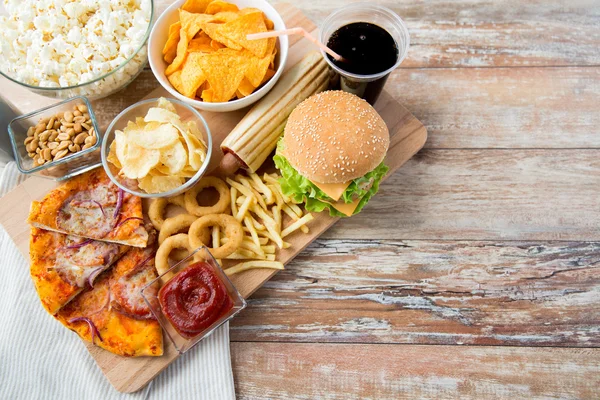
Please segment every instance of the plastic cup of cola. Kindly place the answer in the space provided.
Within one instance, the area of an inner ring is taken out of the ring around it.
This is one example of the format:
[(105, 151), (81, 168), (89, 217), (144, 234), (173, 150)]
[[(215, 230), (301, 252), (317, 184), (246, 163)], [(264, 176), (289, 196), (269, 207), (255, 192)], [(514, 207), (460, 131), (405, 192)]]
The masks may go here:
[(335, 85), (343, 90), (357, 95), (373, 105), (378, 98), (391, 72), (397, 68), (406, 57), (410, 43), (410, 36), (405, 23), (396, 13), (385, 7), (368, 3), (353, 3), (335, 11), (326, 18), (320, 30), (319, 40), (332, 48), (332, 36), (336, 35), (340, 29), (354, 23), (367, 23), (383, 29), (389, 34), (395, 43), (396, 57), (395, 63), (381, 71), (367, 74), (348, 72), (352, 69), (351, 60), (336, 61), (321, 49), (321, 53), (330, 66), (339, 76), (339, 84)]

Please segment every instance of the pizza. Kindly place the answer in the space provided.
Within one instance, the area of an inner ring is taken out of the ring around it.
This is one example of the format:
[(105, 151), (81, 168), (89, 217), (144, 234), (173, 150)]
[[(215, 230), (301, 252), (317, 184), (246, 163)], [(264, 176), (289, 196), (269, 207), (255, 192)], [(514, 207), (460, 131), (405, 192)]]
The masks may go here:
[(73, 178), (50, 192), (40, 201), (32, 201), (28, 222), (34, 227), (82, 237), (138, 247), (147, 247), (148, 233), (144, 227), (141, 198), (130, 194), (117, 187), (110, 179), (102, 168), (97, 168), (91, 171)]
[(44, 308), (53, 315), (87, 287), (93, 287), (95, 279), (126, 252), (131, 247), (62, 234), (33, 227), (30, 236), (30, 273), (37, 292)]
[(123, 356), (161, 356), (163, 352), (162, 332), (161, 327), (141, 295), (141, 289), (158, 276), (154, 264), (154, 248), (143, 249), (133, 248), (126, 254), (106, 273), (102, 275), (90, 290), (82, 293), (58, 312), (55, 317), (68, 328), (76, 332), (81, 338), (115, 354)]

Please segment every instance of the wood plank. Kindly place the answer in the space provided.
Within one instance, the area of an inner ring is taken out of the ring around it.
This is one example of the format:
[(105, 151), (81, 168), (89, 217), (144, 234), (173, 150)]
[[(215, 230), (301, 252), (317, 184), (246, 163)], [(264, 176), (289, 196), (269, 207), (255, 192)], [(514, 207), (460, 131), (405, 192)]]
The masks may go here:
[[(393, 10), (406, 21), (411, 38), (411, 45), (407, 58), (401, 66), (406, 68), (421, 67), (540, 66), (577, 65), (600, 65), (600, 36), (597, 28), (600, 23), (600, 6), (596, 0), (571, 0), (531, 1), (509, 0), (498, 1), (476, 0), (430, 0), (426, 2), (417, 2), (410, 0), (384, 0), (375, 2)], [(294, 5), (302, 9), (308, 17), (318, 25), (334, 10), (347, 4), (347, 0), (331, 0), (324, 2), (305, 0), (295, 0)]]
[(231, 343), (233, 367), (238, 399), (319, 399), (328, 400), (353, 398), (376, 399), (464, 399), (586, 399), (597, 398), (600, 381), (600, 349), (521, 348), (397, 345), (305, 344), (255, 343)]
[(423, 150), (380, 187), (380, 191), (359, 215), (341, 221), (323, 237), (341, 239), (435, 239), (472, 240), (551, 240), (600, 241), (600, 198), (597, 191), (600, 186), (600, 159), (598, 150)]
[(600, 96), (600, 68), (471, 68), (467, 69), (449, 69), (397, 70), (388, 80), (386, 89), (418, 117), (427, 127), (430, 136), (426, 148), (600, 148), (600, 114), (597, 109)]
[(232, 341), (268, 341), (451, 344), (533, 346), (600, 346), (598, 327), (600, 323), (600, 283), (597, 278), (600, 273), (600, 243), (556, 242), (499, 242), (318, 240), (254, 295), (247, 308), (231, 324)]
[[(426, 125), (430, 136), (425, 148), (600, 148), (600, 115), (597, 111), (597, 104), (600, 97), (600, 68), (471, 68), (467, 69), (449, 69), (397, 70), (387, 82), (386, 89)], [(120, 93), (94, 103), (100, 124), (105, 128), (120, 111), (144, 97), (159, 86), (150, 70), (145, 70), (130, 86)], [(22, 94), (11, 98), (19, 109), (30, 111), (52, 101), (17, 89), (14, 93)]]

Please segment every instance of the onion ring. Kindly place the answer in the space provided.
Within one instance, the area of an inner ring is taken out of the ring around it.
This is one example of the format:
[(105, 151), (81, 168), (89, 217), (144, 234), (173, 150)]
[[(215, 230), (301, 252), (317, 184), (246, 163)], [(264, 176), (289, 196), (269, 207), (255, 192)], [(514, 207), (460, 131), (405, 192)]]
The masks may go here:
[[(188, 233), (189, 228), (193, 222), (194, 222), (199, 218), (193, 215), (185, 214), (181, 214), (174, 217), (169, 218), (165, 219), (159, 232), (158, 241), (159, 246), (169, 237), (179, 233)], [(203, 243), (209, 244), (210, 236), (208, 230), (207, 230), (201, 239)]]
[[(158, 241), (159, 245), (163, 243), (165, 239), (179, 233), (188, 233), (189, 227), (197, 218), (196, 216), (185, 214), (181, 214), (174, 217), (165, 219), (159, 232)], [(176, 261), (181, 261), (190, 254), (187, 250), (174, 249), (170, 255), (170, 258)], [(203, 243), (210, 244), (210, 234), (207, 230), (202, 238)]]
[(172, 197), (166, 198), (157, 198), (151, 202), (148, 212), (148, 215), (155, 229), (160, 230), (165, 219), (164, 214), (166, 208), (168, 204), (173, 204), (185, 208), (185, 203), (182, 195)]
[[(212, 214), (220, 214), (226, 212), (229, 208), (231, 199), (228, 185), (222, 180), (216, 177), (204, 177), (193, 187), (184, 194), (185, 202), (185, 207), (188, 213), (200, 217)], [(213, 187), (219, 192), (219, 199), (217, 203), (211, 206), (200, 206), (197, 201), (197, 194), (207, 187)]]
[(194, 249), (204, 245), (202, 239), (204, 232), (208, 231), (208, 227), (217, 225), (221, 227), (228, 239), (225, 244), (216, 248), (208, 247), (209, 252), (216, 258), (220, 259), (228, 256), (237, 250), (242, 242), (244, 234), (241, 223), (231, 216), (226, 214), (210, 214), (199, 218), (190, 226), (189, 233), (189, 241), (192, 248)]
[[(178, 234), (169, 237), (160, 245), (156, 253), (155, 264), (156, 269), (159, 275), (161, 275), (169, 270), (170, 266), (168, 261), (169, 255), (174, 249), (186, 249), (190, 254), (192, 250), (189, 239), (187, 234)], [(167, 276), (166, 279), (170, 279)]]

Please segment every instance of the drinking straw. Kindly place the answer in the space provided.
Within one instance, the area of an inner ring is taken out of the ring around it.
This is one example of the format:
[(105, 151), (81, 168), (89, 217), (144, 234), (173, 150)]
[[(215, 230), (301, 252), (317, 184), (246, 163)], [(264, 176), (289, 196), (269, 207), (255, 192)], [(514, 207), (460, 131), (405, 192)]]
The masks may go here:
[(322, 43), (315, 38), (308, 32), (304, 29), (299, 27), (276, 31), (272, 31), (250, 34), (247, 35), (247, 40), (255, 40), (281, 36), (286, 35), (301, 35), (313, 42), (329, 55), (330, 55), (337, 61), (343, 60), (343, 57), (338, 54)]

